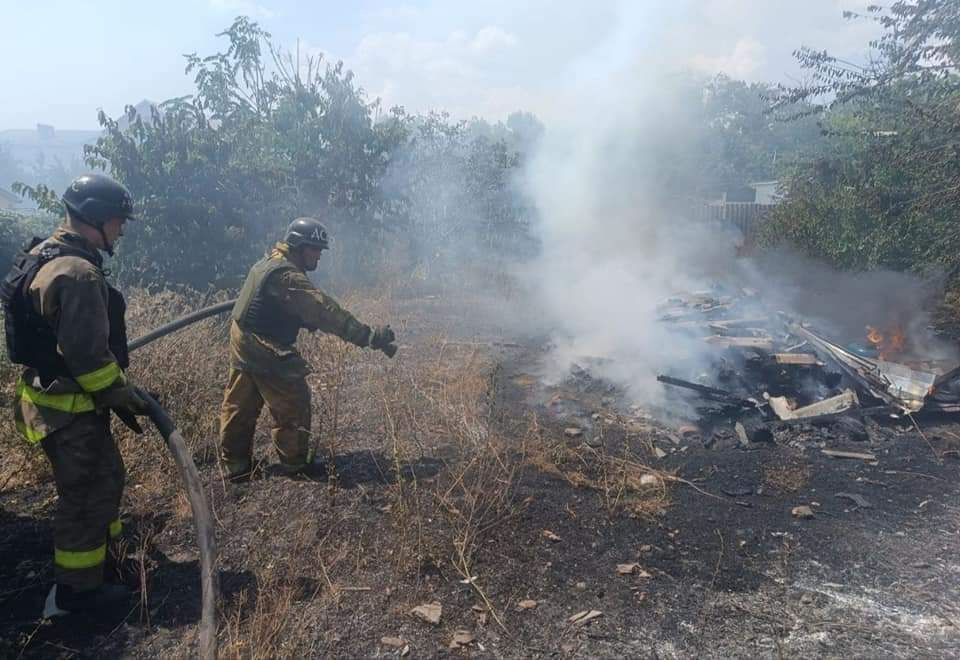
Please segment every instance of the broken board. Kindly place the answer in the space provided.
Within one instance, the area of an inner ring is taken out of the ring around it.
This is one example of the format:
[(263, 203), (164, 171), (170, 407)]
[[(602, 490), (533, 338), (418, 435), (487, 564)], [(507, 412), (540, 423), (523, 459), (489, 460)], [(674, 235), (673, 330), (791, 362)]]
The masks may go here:
[(785, 397), (770, 397), (768, 401), (772, 410), (783, 421), (793, 420), (816, 417), (840, 413), (859, 406), (859, 401), (856, 393), (849, 389), (840, 394), (800, 408), (792, 408)]
[(782, 365), (803, 366), (824, 366), (824, 363), (819, 360), (816, 355), (807, 353), (776, 353), (771, 356), (775, 362)]

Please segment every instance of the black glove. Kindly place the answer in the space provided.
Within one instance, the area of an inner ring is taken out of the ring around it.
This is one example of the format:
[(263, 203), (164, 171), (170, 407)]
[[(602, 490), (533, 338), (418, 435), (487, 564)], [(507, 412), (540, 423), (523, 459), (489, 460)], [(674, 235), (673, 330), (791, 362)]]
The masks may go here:
[(117, 411), (122, 410), (126, 411), (133, 415), (147, 415), (149, 411), (149, 406), (146, 400), (142, 397), (134, 386), (129, 383), (109, 388), (93, 395), (95, 405), (97, 410), (110, 409)]
[(114, 412), (124, 425), (139, 435), (143, 433), (143, 430), (136, 418), (136, 416), (128, 410), (124, 409), (115, 409)]
[(389, 357), (393, 357), (397, 351), (397, 347), (393, 343), (396, 339), (396, 335), (389, 325), (377, 326), (373, 330), (370, 342), (371, 347), (382, 351)]
[(142, 429), (136, 419), (136, 415), (147, 415), (149, 411), (148, 403), (138, 392), (136, 388), (127, 382), (126, 384), (104, 390), (93, 395), (96, 408), (99, 412), (108, 409), (113, 410), (121, 421), (135, 432), (142, 433)]

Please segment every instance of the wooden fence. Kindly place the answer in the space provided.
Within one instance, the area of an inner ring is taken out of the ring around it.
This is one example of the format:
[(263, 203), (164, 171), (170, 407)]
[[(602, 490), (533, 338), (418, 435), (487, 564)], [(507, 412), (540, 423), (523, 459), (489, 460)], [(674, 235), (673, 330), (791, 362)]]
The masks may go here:
[(718, 202), (701, 205), (696, 210), (696, 219), (703, 221), (712, 221), (732, 224), (740, 230), (747, 242), (752, 242), (758, 226), (767, 216), (774, 205), (745, 202), (730, 202), (722, 203)]

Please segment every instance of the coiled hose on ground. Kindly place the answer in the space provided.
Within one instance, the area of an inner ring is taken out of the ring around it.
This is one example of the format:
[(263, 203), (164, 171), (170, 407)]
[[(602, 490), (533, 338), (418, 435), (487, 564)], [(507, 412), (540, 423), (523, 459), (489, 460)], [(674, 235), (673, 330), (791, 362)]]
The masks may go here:
[[(148, 393), (141, 391), (149, 406), (149, 417), (164, 439), (174, 459), (186, 489), (195, 522), (200, 558), (202, 597), (199, 636), (199, 656), (205, 660), (215, 660), (217, 656), (217, 612), (216, 601), (219, 590), (219, 576), (216, 566), (216, 544), (214, 522), (211, 509), (205, 494), (196, 465), (183, 437), (177, 429), (168, 412)], [(235, 299), (194, 312), (162, 326), (130, 342), (128, 346), (129, 351), (133, 351), (155, 340), (201, 320), (228, 311), (233, 307)]]

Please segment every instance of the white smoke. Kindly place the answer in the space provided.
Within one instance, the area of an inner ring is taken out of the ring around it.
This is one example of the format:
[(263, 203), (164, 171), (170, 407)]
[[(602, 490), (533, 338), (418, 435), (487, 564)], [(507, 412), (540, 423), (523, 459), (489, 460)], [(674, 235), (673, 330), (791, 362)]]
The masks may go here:
[(682, 71), (682, 45), (670, 40), (673, 33), (670, 14), (634, 3), (622, 7), (618, 32), (578, 62), (561, 97), (573, 107), (564, 123), (552, 125), (527, 170), (527, 184), (539, 214), (543, 252), (531, 275), (553, 327), (553, 366), (564, 374), (571, 363), (584, 356), (613, 358), (603, 375), (626, 386), (637, 399), (655, 400), (661, 390), (654, 377), (672, 364), (689, 361), (705, 351), (703, 341), (680, 338), (658, 319), (658, 305), (675, 292), (702, 290), (710, 285), (715, 274), (733, 261), (734, 238), (717, 227), (711, 228), (687, 223), (679, 212), (691, 191), (678, 187), (701, 130), (699, 97)]
[(542, 254), (527, 276), (542, 306), (543, 320), (550, 326), (553, 346), (549, 362), (553, 379), (564, 378), (572, 364), (587, 358), (606, 358), (588, 363), (594, 372), (625, 387), (633, 399), (656, 406), (665, 392), (656, 380), (657, 373), (701, 371), (712, 376), (715, 355), (701, 337), (683, 335), (673, 325), (661, 322), (659, 305), (674, 294), (709, 290), (717, 283), (734, 292), (744, 285), (759, 290), (769, 310), (780, 310), (820, 324), (844, 342), (863, 340), (865, 324), (887, 324), (890, 310), (911, 320), (905, 326), (918, 338), (929, 318), (921, 310), (932, 283), (907, 275), (886, 273), (842, 274), (810, 261), (780, 255), (755, 263), (734, 257), (739, 236), (719, 226), (691, 222), (683, 216), (696, 198), (699, 144), (706, 132), (701, 82), (689, 70), (698, 70), (713, 38), (707, 19), (700, 25), (690, 23), (692, 5), (681, 2), (668, 9), (658, 3), (622, 3), (616, 32), (574, 64), (556, 98), (565, 111), (556, 114), (525, 173), (527, 189), (538, 211)]

